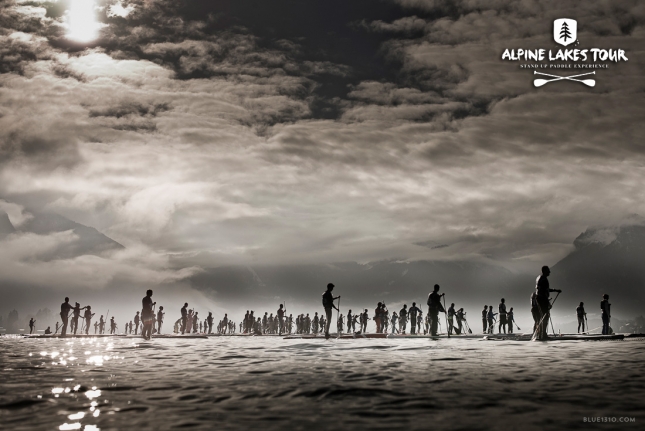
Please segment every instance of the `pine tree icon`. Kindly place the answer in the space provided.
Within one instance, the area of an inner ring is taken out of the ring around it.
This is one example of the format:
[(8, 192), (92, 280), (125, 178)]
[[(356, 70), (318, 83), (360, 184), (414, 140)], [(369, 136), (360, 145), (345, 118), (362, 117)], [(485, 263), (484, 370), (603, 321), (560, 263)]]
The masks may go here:
[(560, 38), (561, 36), (562, 40), (566, 42), (567, 39), (572, 37), (570, 32), (566, 21), (565, 21), (562, 26), (560, 33)]

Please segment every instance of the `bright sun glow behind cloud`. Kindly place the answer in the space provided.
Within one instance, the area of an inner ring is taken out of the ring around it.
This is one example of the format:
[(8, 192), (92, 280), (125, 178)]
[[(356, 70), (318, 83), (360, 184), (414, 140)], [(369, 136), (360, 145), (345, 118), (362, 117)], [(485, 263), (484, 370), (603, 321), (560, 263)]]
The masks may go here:
[(96, 20), (95, 0), (71, 0), (69, 9), (67, 13), (68, 38), (80, 42), (88, 42), (97, 38), (99, 29), (102, 25)]

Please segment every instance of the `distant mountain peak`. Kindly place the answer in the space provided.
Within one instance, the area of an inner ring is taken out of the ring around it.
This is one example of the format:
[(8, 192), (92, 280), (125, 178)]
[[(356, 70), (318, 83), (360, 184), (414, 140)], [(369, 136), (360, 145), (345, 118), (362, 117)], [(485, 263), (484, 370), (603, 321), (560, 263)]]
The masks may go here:
[(621, 222), (613, 226), (598, 226), (590, 227), (584, 232), (577, 237), (574, 241), (574, 245), (576, 249), (580, 249), (584, 247), (592, 245), (601, 246), (606, 246), (616, 242), (629, 238), (629, 243), (636, 237), (645, 236), (645, 218), (637, 214), (631, 214), (623, 219)]
[(52, 254), (51, 258), (69, 258), (82, 255), (100, 255), (107, 252), (124, 249), (125, 247), (100, 232), (96, 229), (73, 221), (59, 214), (47, 212), (34, 213), (32, 218), (19, 227), (21, 231), (34, 233), (40, 235), (48, 235), (52, 233), (68, 231), (73, 231), (77, 238), (74, 242), (62, 246), (54, 252)]
[(16, 230), (9, 218), (7, 213), (5, 212), (0, 212), (0, 238), (3, 238), (10, 234), (14, 233)]
[(574, 241), (575, 248), (578, 249), (594, 244), (603, 246), (611, 244), (618, 236), (620, 227), (610, 227), (606, 228), (589, 228), (583, 233), (578, 236)]
[(645, 224), (643, 218), (637, 215), (631, 215), (615, 226), (591, 227), (574, 240), (575, 250), (553, 266), (551, 279), (552, 285), (563, 289), (566, 293), (563, 298), (564, 303), (573, 309), (577, 301), (599, 301), (602, 294), (607, 293), (621, 310), (631, 313), (641, 313), (645, 306), (645, 270), (642, 263), (645, 259)]

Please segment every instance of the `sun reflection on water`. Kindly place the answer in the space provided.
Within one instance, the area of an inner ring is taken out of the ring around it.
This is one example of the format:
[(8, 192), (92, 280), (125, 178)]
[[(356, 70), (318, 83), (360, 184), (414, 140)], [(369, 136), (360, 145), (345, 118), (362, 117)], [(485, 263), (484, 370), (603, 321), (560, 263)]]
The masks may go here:
[[(51, 394), (55, 400), (69, 397), (75, 399), (84, 398), (88, 400), (90, 404), (85, 404), (88, 410), (82, 411), (75, 410), (64, 412), (66, 421), (58, 426), (59, 430), (101, 431), (97, 425), (83, 423), (89, 420), (94, 420), (101, 415), (100, 404), (109, 402), (106, 400), (100, 401), (103, 394), (98, 386), (85, 386), (75, 378), (64, 378), (63, 382), (68, 382), (69, 386), (64, 385), (52, 387)], [(78, 366), (90, 365), (94, 367), (102, 367), (106, 361), (120, 358), (109, 354), (114, 348), (113, 342), (94, 339), (87, 340), (70, 340), (64, 349), (53, 349), (49, 351), (44, 350), (36, 352), (44, 359), (48, 358), (55, 361), (50, 363), (55, 366), (62, 366), (67, 368)], [(84, 353), (84, 362), (73, 356), (74, 350)], [(42, 395), (38, 395), (38, 399), (42, 399)]]

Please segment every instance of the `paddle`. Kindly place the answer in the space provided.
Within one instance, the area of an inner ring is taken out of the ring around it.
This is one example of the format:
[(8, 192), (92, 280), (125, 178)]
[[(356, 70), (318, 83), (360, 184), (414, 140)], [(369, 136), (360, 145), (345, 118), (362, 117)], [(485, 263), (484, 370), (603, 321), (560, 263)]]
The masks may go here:
[(557, 81), (562, 80), (568, 80), (582, 83), (587, 86), (594, 87), (597, 82), (593, 79), (586, 79), (582, 80), (576, 79), (572, 79), (574, 78), (591, 74), (595, 74), (595, 72), (586, 73), (578, 75), (568, 76), (559, 76), (542, 73), (535, 71), (534, 70), (534, 74), (538, 74), (547, 76), (557, 78), (549, 80), (539, 78), (534, 80), (534, 87), (540, 87), (548, 83)]
[(463, 320), (466, 326), (466, 328), (469, 334), (472, 334), (472, 330), (471, 330), (469, 325), (466, 319), (464, 318)]
[[(549, 318), (552, 329), (552, 331), (554, 336), (556, 335), (555, 332), (552, 321), (550, 312), (549, 314)], [(560, 293), (559, 291), (556, 296), (552, 302), (551, 303), (551, 307), (552, 309), (553, 305), (557, 299)]]
[[(543, 322), (543, 321), (547, 314), (545, 312), (540, 320), (540, 322), (536, 326), (532, 336), (531, 341), (535, 341), (537, 338), (537, 333), (538, 333), (540, 329), (539, 329)], [(557, 299), (560, 293), (559, 291), (558, 293), (552, 302), (550, 301), (551, 308)], [(539, 302), (538, 305), (540, 309), (540, 313), (542, 313), (541, 308), (539, 306)], [(550, 312), (549, 315), (550, 317)]]
[[(587, 334), (589, 332), (588, 323), (586, 313), (585, 314), (585, 325), (587, 330)], [(583, 332), (584, 334), (584, 331)]]
[(151, 328), (152, 323), (154, 320), (156, 306), (156, 302), (154, 302), (153, 305), (151, 312), (151, 315), (147, 315), (148, 319), (145, 326), (148, 328), (149, 334), (147, 332), (145, 337), (144, 335), (144, 339), (150, 340), (153, 332), (154, 331), (154, 327)]
[(109, 307), (108, 309), (104, 323), (104, 327), (103, 334), (105, 330), (105, 325), (107, 324), (109, 316)]
[(447, 318), (447, 315), (445, 311), (446, 307), (445, 298), (445, 294), (446, 293), (442, 294), (444, 306), (444, 316), (446, 321), (448, 337), (449, 339), (451, 336), (450, 331)]
[[(339, 304), (338, 302), (337, 313), (337, 326), (340, 316), (340, 295), (338, 298)], [(340, 332), (341, 332), (339, 328), (337, 328), (337, 339), (340, 339)]]

